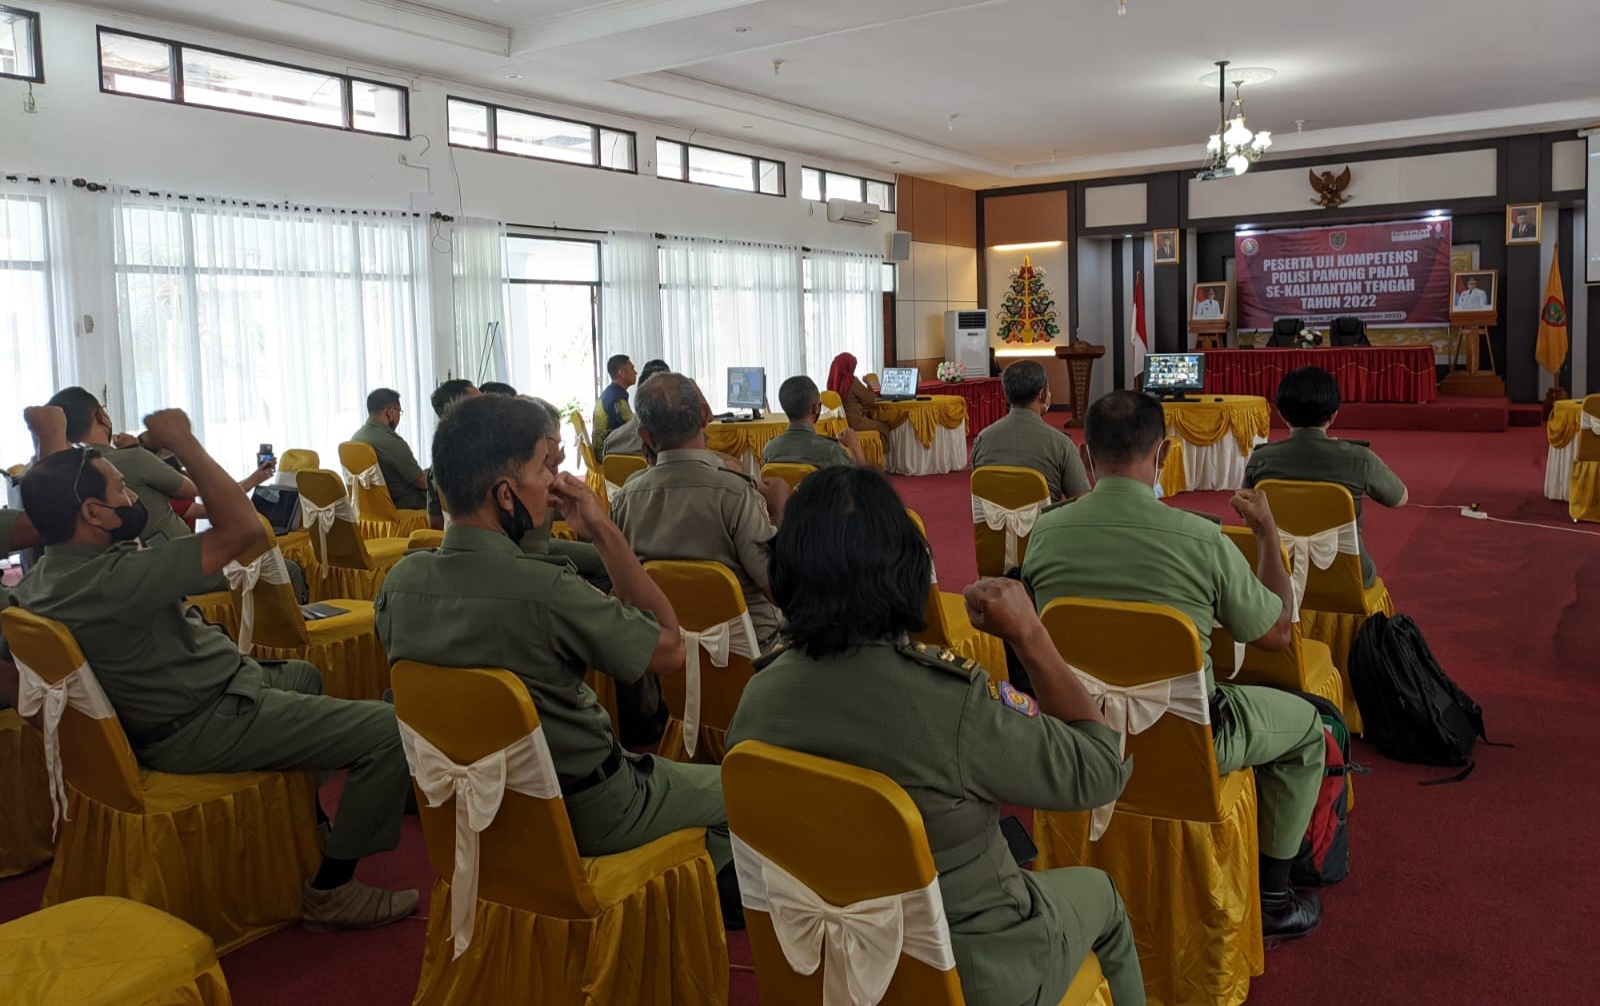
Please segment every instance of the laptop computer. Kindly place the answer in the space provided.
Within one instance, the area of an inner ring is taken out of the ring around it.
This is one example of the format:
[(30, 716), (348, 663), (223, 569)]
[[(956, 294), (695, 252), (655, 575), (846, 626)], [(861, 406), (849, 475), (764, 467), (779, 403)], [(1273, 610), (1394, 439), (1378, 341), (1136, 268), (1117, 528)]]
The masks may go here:
[(892, 402), (914, 400), (917, 396), (917, 388), (919, 381), (919, 371), (915, 368), (884, 368), (881, 385), (878, 395), (879, 400)]
[(270, 522), (276, 534), (281, 535), (300, 529), (300, 497), (297, 489), (288, 487), (263, 485), (256, 488), (252, 495), (252, 502), (256, 510)]

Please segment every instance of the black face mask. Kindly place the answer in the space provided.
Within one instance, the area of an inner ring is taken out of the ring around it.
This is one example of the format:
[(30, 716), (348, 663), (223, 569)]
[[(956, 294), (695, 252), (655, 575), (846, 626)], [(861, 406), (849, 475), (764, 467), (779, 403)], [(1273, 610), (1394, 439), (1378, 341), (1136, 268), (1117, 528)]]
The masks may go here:
[[(524, 536), (536, 527), (533, 518), (514, 490), (511, 490), (513, 511), (497, 510), (502, 529), (513, 542), (520, 542)], [(508, 482), (507, 487), (511, 488)]]
[(113, 542), (124, 542), (136, 539), (145, 531), (148, 520), (148, 512), (142, 501), (136, 501), (133, 504), (110, 508), (115, 512), (121, 522), (120, 526), (108, 532)]

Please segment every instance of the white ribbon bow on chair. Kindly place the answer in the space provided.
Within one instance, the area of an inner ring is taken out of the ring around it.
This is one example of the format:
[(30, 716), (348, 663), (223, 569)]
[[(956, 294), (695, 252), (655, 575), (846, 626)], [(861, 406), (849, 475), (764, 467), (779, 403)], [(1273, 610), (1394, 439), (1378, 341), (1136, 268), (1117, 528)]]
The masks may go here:
[(469, 947), (474, 931), (479, 875), (479, 835), (493, 823), (507, 790), (540, 799), (553, 799), (561, 795), (557, 774), (541, 727), (511, 745), (464, 766), (454, 762), (402, 720), (398, 726), (409, 768), (430, 809), (455, 798), (455, 844), (450, 900), (453, 959), (458, 957)]
[(1290, 551), (1291, 567), (1290, 571), (1294, 588), (1295, 608), (1293, 615), (1294, 621), (1299, 621), (1299, 610), (1303, 602), (1310, 565), (1314, 563), (1317, 569), (1327, 570), (1339, 554), (1359, 555), (1359, 533), (1356, 523), (1350, 522), (1306, 536), (1291, 535), (1280, 530), (1280, 539)]
[(684, 735), (685, 750), (690, 757), (694, 756), (698, 740), (702, 690), (700, 649), (705, 649), (714, 666), (726, 668), (730, 661), (730, 653), (752, 658), (760, 656), (759, 643), (748, 611), (743, 611), (738, 617), (700, 631), (680, 630), (686, 648), (686, 661)]
[(80, 665), (55, 684), (47, 684), (41, 675), (17, 658), (18, 680), (18, 713), (25, 718), (42, 712), (42, 728), (49, 790), (53, 808), (52, 833), (54, 838), (60, 819), (69, 820), (67, 793), (59, 747), (59, 726), (66, 708), (70, 707), (93, 719), (115, 718), (115, 711), (86, 662)]
[(386, 484), (379, 465), (376, 463), (359, 473), (345, 472), (354, 502), (353, 511), (358, 517), (360, 510), (360, 494), (356, 491), (357, 487), (369, 489), (386, 488)]
[(308, 528), (315, 527), (318, 541), (318, 555), (319, 561), (327, 555), (326, 535), (336, 520), (340, 520), (353, 523), (356, 518), (348, 498), (343, 497), (326, 506), (319, 506), (302, 494), (300, 499), (302, 526)]
[[(1073, 671), (1100, 708), (1110, 728), (1118, 733), (1118, 758), (1125, 756), (1127, 736), (1141, 734), (1168, 712), (1199, 725), (1209, 725), (1209, 700), (1204, 671), (1199, 669), (1193, 673), (1134, 686), (1113, 686), (1075, 667)], [(1099, 840), (1114, 814), (1115, 800), (1092, 810), (1090, 840)]]
[(1583, 411), (1580, 415), (1580, 430), (1595, 434), (1600, 435), (1600, 416), (1595, 415)]
[(605, 485), (608, 499), (614, 499), (621, 490), (622, 486), (602, 477)]
[[(1241, 671), (1246, 652), (1247, 644), (1234, 638), (1232, 646), (1233, 650), (1233, 672), (1229, 676), (1230, 680), (1237, 677)], [(1213, 628), (1224, 628), (1221, 623), (1213, 620)]]
[(842, 420), (846, 418), (845, 410), (842, 406), (832, 408), (826, 407), (822, 407), (819, 417), (819, 422), (832, 419), (838, 419)]
[(274, 585), (285, 585), (290, 583), (288, 569), (281, 551), (275, 545), (246, 565), (232, 560), (223, 569), (231, 590), (240, 596), (240, 627), (238, 639), (238, 647), (241, 653), (249, 654), (253, 641), (255, 603), (254, 588), (261, 580)]
[(750, 910), (767, 912), (788, 965), (798, 974), (811, 975), (824, 966), (822, 1006), (875, 1006), (883, 999), (896, 971), (902, 953), (943, 972), (956, 967), (937, 877), (926, 888), (839, 906), (832, 905), (791, 874), (733, 835), (731, 839), (743, 906)]
[(1005, 530), (1005, 544), (1004, 563), (1007, 571), (1017, 566), (1020, 539), (1030, 535), (1035, 523), (1049, 501), (1041, 500), (1013, 509), (1006, 508), (990, 500), (975, 495), (971, 497), (974, 523), (982, 523), (992, 530)]

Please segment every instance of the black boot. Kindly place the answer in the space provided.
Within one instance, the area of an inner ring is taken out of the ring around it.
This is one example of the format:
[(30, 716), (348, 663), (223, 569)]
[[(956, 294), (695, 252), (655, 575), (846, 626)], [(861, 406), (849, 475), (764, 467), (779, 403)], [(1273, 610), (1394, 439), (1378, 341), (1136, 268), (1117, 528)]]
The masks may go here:
[(725, 932), (743, 931), (746, 927), (736, 870), (734, 863), (729, 863), (717, 874), (717, 884)]
[(1290, 889), (1275, 895), (1263, 893), (1262, 908), (1263, 937), (1267, 947), (1306, 936), (1316, 929), (1320, 922), (1322, 914), (1322, 906), (1319, 898), (1315, 892), (1301, 892)]

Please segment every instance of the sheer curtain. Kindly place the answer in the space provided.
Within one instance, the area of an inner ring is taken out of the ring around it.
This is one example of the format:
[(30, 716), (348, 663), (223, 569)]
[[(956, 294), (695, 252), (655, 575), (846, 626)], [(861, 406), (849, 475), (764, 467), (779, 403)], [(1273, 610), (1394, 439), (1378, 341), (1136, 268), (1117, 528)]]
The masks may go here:
[(452, 249), (452, 265), (455, 329), (455, 356), (454, 375), (480, 384), (489, 381), (509, 381), (506, 322), (507, 232), (504, 222), (479, 218), (468, 218), (455, 225)]
[(881, 256), (861, 253), (830, 251), (813, 251), (808, 254), (807, 269), (809, 278), (806, 300), (807, 322), (805, 364), (807, 373), (820, 383), (824, 381), (831, 361), (839, 353), (850, 353), (858, 359), (857, 373), (864, 374), (881, 370), (883, 354), (883, 269)]
[(658, 241), (652, 233), (612, 231), (606, 235), (601, 248), (601, 360), (617, 353), (626, 354), (639, 366), (651, 359), (663, 358), (662, 301), (660, 295), (661, 280), (658, 271)]
[(0, 416), (0, 468), (28, 461), (33, 455), (33, 439), (20, 419), (23, 407), (45, 402), (55, 391), (77, 381), (74, 310), (67, 245), (66, 203), (69, 183), (61, 179), (9, 182), (0, 179), (0, 401), (7, 404)]
[(785, 378), (804, 372), (801, 263), (799, 248), (670, 236), (660, 248), (661, 297), (665, 359), (677, 370), (696, 379), (712, 405), (726, 404), (726, 368), (733, 366), (760, 366), (766, 369), (769, 402), (776, 400), (776, 388)]
[(336, 448), (365, 420), (365, 397), (372, 388), (389, 387), (402, 393), (402, 433), (425, 464), (433, 419), (426, 397), (433, 373), (431, 341), (419, 336), (427, 317), (426, 228), (408, 214), (269, 208), (226, 200), (165, 197), (113, 190), (114, 253), (125, 424), (156, 409), (177, 406), (188, 411), (203, 442), (225, 467), (242, 475), (253, 467), (257, 444), (318, 450), (326, 468), (337, 464)]

